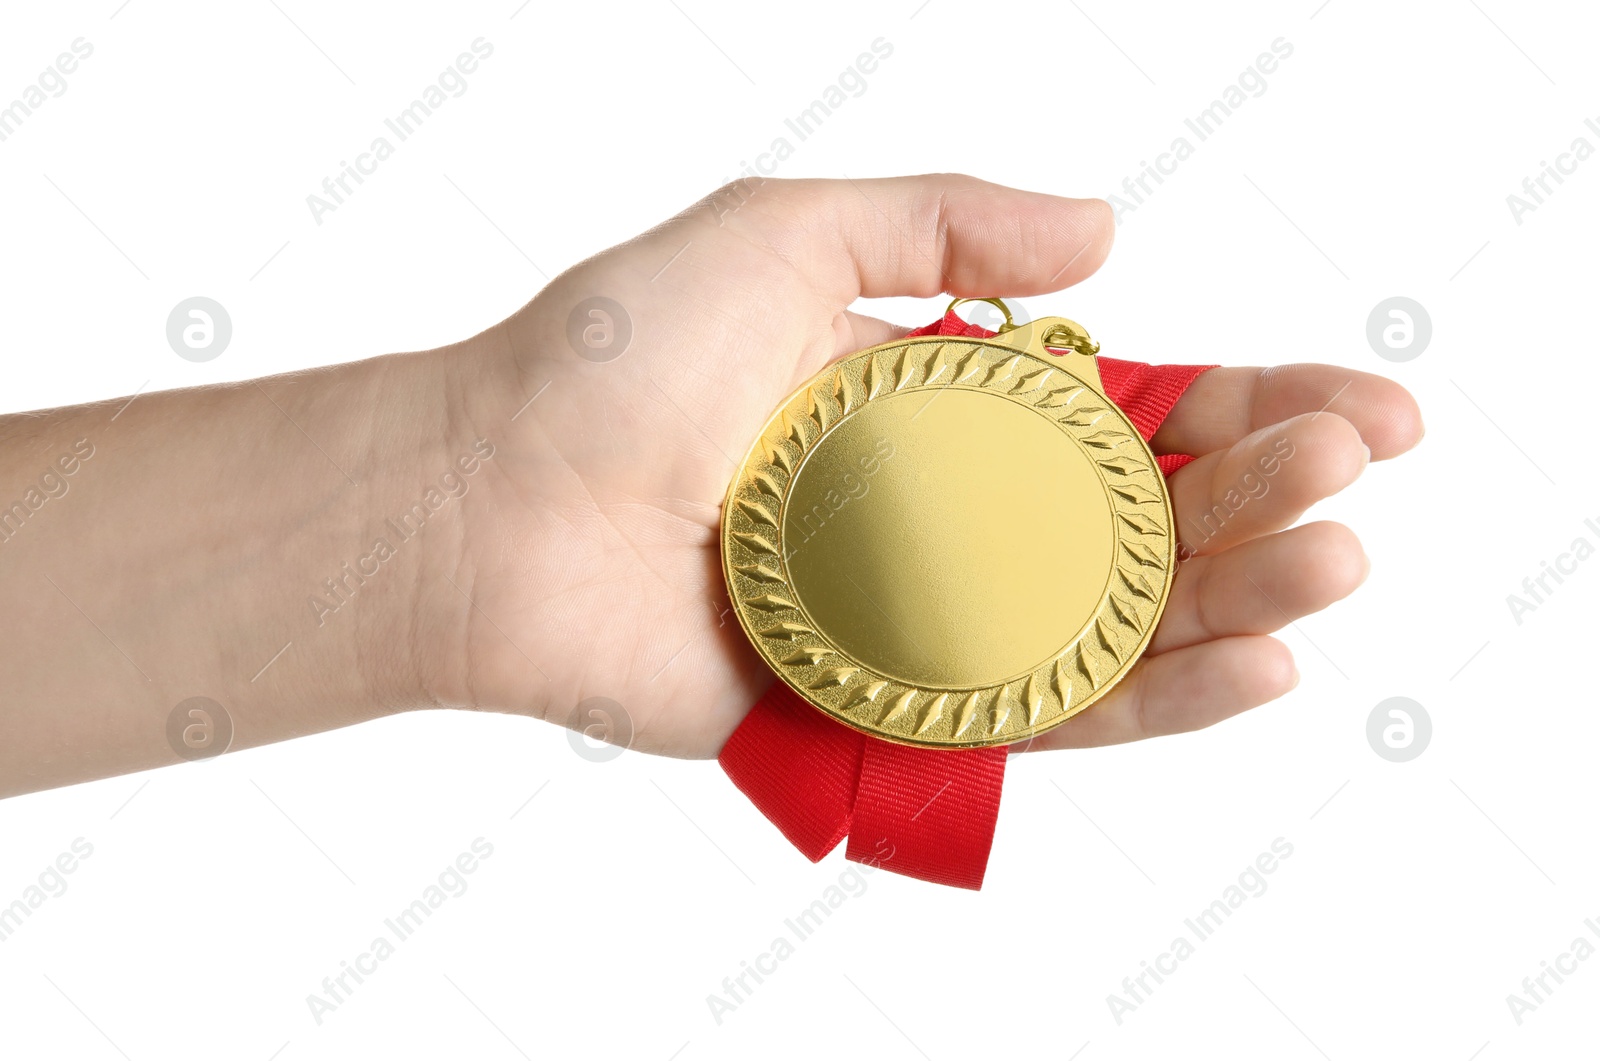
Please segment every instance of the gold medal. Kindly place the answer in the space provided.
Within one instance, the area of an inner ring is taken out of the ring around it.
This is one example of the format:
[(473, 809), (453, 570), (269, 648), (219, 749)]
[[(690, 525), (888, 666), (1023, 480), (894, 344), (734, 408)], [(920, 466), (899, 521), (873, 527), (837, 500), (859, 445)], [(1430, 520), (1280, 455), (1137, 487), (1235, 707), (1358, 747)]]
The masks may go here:
[(730, 485), (722, 516), (722, 565), (736, 615), (759, 654), (800, 697), (847, 725), (890, 741), (939, 748), (979, 747), (1021, 741), (1065, 722), (1109, 691), (1143, 652), (1165, 604), (1176, 565), (1171, 501), (1155, 458), (1128, 418), (1105, 396), (1094, 356), (1098, 349), (1081, 326), (1058, 316), (1016, 325), (1000, 301), (1006, 322), (993, 339), (922, 336), (876, 346), (832, 364), (782, 403), (753, 443)]

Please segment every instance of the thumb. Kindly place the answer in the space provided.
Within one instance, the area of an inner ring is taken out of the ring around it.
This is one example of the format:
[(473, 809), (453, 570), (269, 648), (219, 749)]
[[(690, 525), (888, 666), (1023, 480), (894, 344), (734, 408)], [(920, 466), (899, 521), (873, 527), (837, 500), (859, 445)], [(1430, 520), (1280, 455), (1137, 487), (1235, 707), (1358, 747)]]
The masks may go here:
[(807, 273), (818, 293), (841, 310), (859, 297), (1033, 295), (1065, 288), (1093, 274), (1109, 253), (1115, 229), (1111, 206), (1100, 199), (1076, 199), (1009, 188), (957, 173), (873, 179), (813, 180), (767, 180), (745, 189), (746, 205), (727, 219)]

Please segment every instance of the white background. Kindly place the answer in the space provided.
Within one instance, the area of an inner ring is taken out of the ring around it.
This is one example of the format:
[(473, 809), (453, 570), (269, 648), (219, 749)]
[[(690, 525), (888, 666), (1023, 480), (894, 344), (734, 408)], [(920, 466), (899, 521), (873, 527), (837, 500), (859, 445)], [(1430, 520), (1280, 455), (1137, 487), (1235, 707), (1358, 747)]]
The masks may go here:
[[(1013, 759), (985, 890), (969, 894), (877, 873), (720, 1025), (705, 1001), (849, 867), (839, 853), (812, 867), (708, 763), (580, 757), (561, 731), (523, 718), (427, 712), (199, 763), (0, 802), (0, 902), (10, 902), (79, 836), (94, 853), (0, 950), (0, 1054), (10, 1057), (165, 1058), (927, 1056), (1402, 1058), (1553, 1058), (1592, 1054), (1600, 960), (1589, 960), (1518, 1026), (1505, 999), (1600, 917), (1593, 654), (1600, 559), (1585, 564), (1518, 625), (1505, 599), (1600, 519), (1592, 469), (1598, 161), (1587, 161), (1519, 225), (1505, 199), (1600, 117), (1596, 18), (1584, 5), (1346, 0), (1230, 4), (812, 3), (786, 10), (728, 2), (379, 4), (99, 2), (8, 9), (0, 41), (0, 101), (9, 100), (80, 36), (95, 53), (0, 149), (2, 406), (19, 410), (289, 370), (458, 340), (506, 316), (562, 268), (652, 225), (736, 174), (879, 36), (894, 53), (776, 174), (855, 177), (951, 169), (1069, 195), (1108, 195), (1153, 158), (1280, 36), (1294, 55), (1121, 226), (1110, 262), (1090, 283), (1026, 308), (1081, 319), (1118, 358), (1255, 364), (1316, 360), (1395, 375), (1422, 402), (1426, 441), (1312, 513), (1354, 525), (1374, 562), (1370, 582), (1350, 601), (1284, 632), (1305, 677), (1290, 697), (1203, 733), (1131, 746)], [(306, 199), (480, 35), (494, 57), (339, 210), (314, 223)], [(305, 1002), (479, 836), (495, 850), (454, 898), (320, 1026)], [(1253, 898), (1120, 1025), (1106, 1002), (1279, 836), (1295, 850)], [(191, 294), (217, 298), (233, 316), (233, 343), (219, 360), (193, 365), (167, 347), (166, 314)], [(1391, 365), (1367, 346), (1368, 311), (1393, 294), (1418, 299), (1433, 318), (1433, 341), (1416, 360)], [(1368, 747), (1367, 715), (1391, 695), (1424, 704), (1435, 734), (1420, 758), (1395, 765)], [(909, 325), (935, 319), (942, 302), (875, 307)]]

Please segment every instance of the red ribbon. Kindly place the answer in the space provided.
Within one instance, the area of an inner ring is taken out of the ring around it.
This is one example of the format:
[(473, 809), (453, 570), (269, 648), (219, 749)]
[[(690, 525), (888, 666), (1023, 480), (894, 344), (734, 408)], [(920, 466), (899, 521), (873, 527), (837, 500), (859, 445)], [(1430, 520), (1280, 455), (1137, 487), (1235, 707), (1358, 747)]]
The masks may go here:
[[(846, 858), (940, 884), (975, 889), (981, 888), (999, 806), (1008, 747), (942, 750), (901, 745), (857, 731), (814, 708), (780, 680), (773, 683), (727, 742), (718, 760), (732, 781), (803, 854), (815, 863), (849, 834)], [(1192, 380), (1212, 366), (1154, 366), (1099, 357), (1097, 363), (1106, 392), (1148, 442)], [(950, 311), (941, 321), (909, 334), (989, 338), (995, 333), (967, 323)], [(1194, 458), (1171, 453), (1156, 458), (1166, 476)]]

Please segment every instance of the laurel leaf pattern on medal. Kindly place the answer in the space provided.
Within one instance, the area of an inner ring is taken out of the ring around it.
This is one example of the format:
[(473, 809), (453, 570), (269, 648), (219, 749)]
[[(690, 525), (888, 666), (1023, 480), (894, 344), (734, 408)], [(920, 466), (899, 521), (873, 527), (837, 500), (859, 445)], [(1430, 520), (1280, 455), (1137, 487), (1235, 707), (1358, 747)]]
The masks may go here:
[(875, 354), (868, 357), (868, 366), (866, 374), (867, 388), (867, 394), (866, 398), (869, 402), (877, 397), (885, 388), (885, 380), (880, 365), (879, 356)]
[(1093, 427), (1109, 413), (1103, 406), (1091, 405), (1075, 407), (1069, 410), (1069, 414), (1061, 418), (1061, 422), (1069, 426), (1080, 428), (1088, 428)]
[(734, 532), (733, 537), (754, 551), (762, 552), (774, 556), (778, 555), (778, 548), (766, 538), (759, 534), (747, 532)]
[(1108, 595), (1109, 605), (1122, 623), (1139, 633), (1143, 632), (1140, 624), (1136, 616), (1136, 611), (1130, 603), (1125, 602), (1114, 593)]
[(859, 707), (872, 704), (881, 692), (891, 684), (886, 680), (878, 680), (859, 687), (852, 692), (849, 699), (842, 705), (841, 710), (846, 711)]
[(1124, 551), (1140, 565), (1159, 569), (1165, 566), (1162, 558), (1146, 545), (1141, 542), (1122, 540), (1121, 545)]
[(970, 347), (968, 352), (956, 368), (951, 382), (961, 383), (970, 381), (981, 369), (983, 365), (983, 348), (975, 345)]
[(1054, 368), (1046, 367), (1040, 370), (1027, 374), (1019, 378), (1012, 389), (1011, 393), (1020, 395), (1032, 392), (1040, 388), (1054, 372)]
[(974, 690), (966, 695), (957, 710), (952, 722), (952, 738), (960, 738), (970, 726), (976, 715), (976, 711), (980, 696), (980, 691)]
[(769, 463), (783, 469), (785, 473), (792, 474), (794, 466), (793, 457), (789, 454), (785, 440), (775, 440), (763, 435), (762, 442), (764, 459)]
[(896, 721), (908, 712), (915, 698), (917, 690), (913, 688), (907, 688), (896, 697), (879, 721), (880, 726), (885, 726)]
[(1119, 567), (1118, 574), (1126, 587), (1134, 594), (1154, 603), (1158, 600), (1157, 593), (1141, 572)]
[(786, 434), (800, 449), (803, 454), (809, 447), (807, 427), (816, 426), (809, 416), (793, 416), (787, 410), (783, 417)]
[(770, 583), (787, 584), (783, 575), (761, 563), (735, 565), (734, 570), (757, 581)]
[(1096, 459), (1099, 466), (1114, 473), (1125, 477), (1133, 475), (1145, 470), (1145, 464), (1126, 457)]
[(949, 693), (942, 692), (924, 708), (915, 731), (915, 735), (921, 735), (938, 723), (942, 719), (944, 707), (948, 699)]
[(815, 665), (828, 656), (833, 654), (830, 649), (815, 647), (803, 647), (795, 650), (780, 660), (785, 664), (793, 666), (800, 665)]
[(1087, 388), (1080, 385), (1073, 385), (1050, 391), (1045, 394), (1035, 403), (1037, 407), (1045, 409), (1057, 408), (1071, 404), (1076, 398), (1084, 393)]
[(776, 529), (778, 525), (777, 517), (761, 505), (753, 501), (740, 499), (737, 503), (738, 507), (754, 520), (767, 526)]
[(991, 708), (991, 725), (990, 732), (991, 736), (997, 736), (1004, 727), (1009, 718), (1011, 706), (1007, 698), (1009, 690), (1009, 683), (1000, 685)]
[(1160, 504), (1164, 501), (1160, 495), (1149, 489), (1134, 483), (1118, 483), (1110, 485), (1111, 491), (1120, 498), (1133, 504)]
[(915, 362), (912, 356), (912, 347), (908, 346), (902, 349), (897, 368), (894, 390), (898, 391), (904, 388), (915, 375)]
[(772, 612), (787, 610), (797, 610), (797, 605), (783, 596), (771, 592), (745, 598), (745, 603), (760, 610)]
[(1032, 726), (1036, 724), (1043, 708), (1043, 701), (1038, 689), (1036, 675), (1029, 675), (1022, 698), (1022, 704), (1026, 710), (1028, 726)]
[(1023, 354), (1016, 354), (995, 365), (984, 382), (985, 386), (996, 387), (1001, 383), (1009, 380), (1024, 358)]
[(766, 471), (757, 471), (752, 474), (751, 479), (759, 491), (781, 503), (783, 496), (782, 488), (776, 480)]
[(1127, 512), (1117, 511), (1116, 517), (1142, 535), (1161, 535), (1163, 528), (1153, 520), (1139, 511)]
[(945, 349), (948, 344), (940, 343), (932, 358), (927, 365), (923, 385), (933, 384), (948, 367), (945, 358)]
[(806, 626), (791, 622), (782, 622), (773, 627), (760, 631), (761, 636), (769, 638), (788, 640), (797, 640), (802, 637), (813, 636), (816, 632)]
[(1086, 445), (1096, 449), (1108, 451), (1115, 450), (1117, 446), (1129, 443), (1132, 439), (1124, 432), (1116, 432), (1102, 429), (1079, 440)]
[(861, 668), (853, 666), (844, 666), (825, 670), (809, 684), (808, 688), (815, 690), (823, 689), (829, 686), (844, 686), (855, 674), (860, 673)]
[(842, 364), (836, 375), (834, 393), (841, 406), (841, 415), (847, 415), (855, 409), (860, 400), (856, 390), (856, 386), (846, 368)]
[(1093, 688), (1099, 688), (1098, 670), (1089, 654), (1087, 647), (1080, 641), (1078, 645), (1077, 658), (1078, 668), (1088, 680)]
[(1057, 696), (1060, 701), (1063, 712), (1070, 711), (1073, 688), (1072, 680), (1066, 671), (1063, 658), (1059, 657), (1055, 660), (1053, 680)]
[(1094, 437), (1108, 441), (1114, 446), (1135, 446), (1136, 435), (1123, 430), (1103, 430), (1095, 432)]
[(808, 389), (811, 418), (815, 420), (820, 432), (825, 432), (829, 424), (830, 410), (826, 399), (822, 393), (822, 384), (820, 383)]
[(1114, 631), (1108, 625), (1103, 617), (1095, 619), (1095, 627), (1102, 645), (1111, 656), (1114, 662), (1121, 662), (1121, 646), (1115, 635)]

